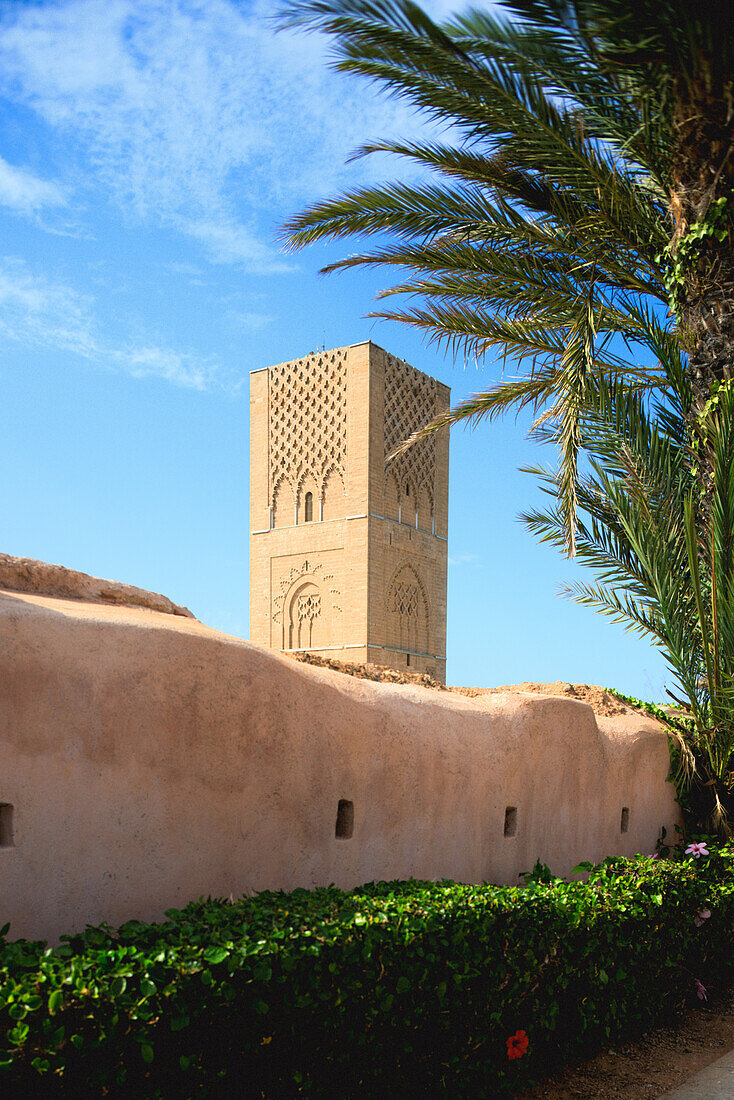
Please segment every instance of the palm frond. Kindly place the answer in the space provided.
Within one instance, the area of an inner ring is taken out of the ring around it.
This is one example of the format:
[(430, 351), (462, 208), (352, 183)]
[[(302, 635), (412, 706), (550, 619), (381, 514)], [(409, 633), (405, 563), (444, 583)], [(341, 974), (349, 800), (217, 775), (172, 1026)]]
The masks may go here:
[(411, 0), (286, 0), (280, 22), (329, 35), (335, 66), (406, 102), (444, 131), (443, 140), (408, 141), (386, 137), (363, 143), (354, 157), (387, 154), (420, 176), (413, 186), (397, 181), (352, 190), (291, 217), (284, 230), (290, 248), (357, 235), (370, 241), (323, 271), (379, 267), (391, 276), (370, 316), (405, 323), (452, 352), (513, 365), (519, 376), (497, 380), (406, 440), (396, 455), (430, 433), (530, 407), (535, 411), (534, 437), (557, 447), (558, 467), (533, 470), (552, 505), (523, 517), (532, 532), (594, 570), (596, 585), (575, 585), (569, 594), (650, 637), (666, 656), (678, 687), (695, 715), (695, 733), (681, 732), (679, 760), (689, 780), (701, 767), (713, 789), (712, 821), (724, 832), (728, 827), (720, 793), (734, 761), (734, 396), (726, 383), (701, 415), (674, 320), (662, 312), (668, 301), (661, 256), (682, 230), (674, 155), (690, 119), (674, 112), (705, 86), (713, 113), (722, 109), (722, 158), (734, 150), (730, 105), (734, 40), (721, 42), (727, 9), (723, 0), (696, 5), (683, 0), (505, 0), (504, 12), (483, 8), (437, 25)]

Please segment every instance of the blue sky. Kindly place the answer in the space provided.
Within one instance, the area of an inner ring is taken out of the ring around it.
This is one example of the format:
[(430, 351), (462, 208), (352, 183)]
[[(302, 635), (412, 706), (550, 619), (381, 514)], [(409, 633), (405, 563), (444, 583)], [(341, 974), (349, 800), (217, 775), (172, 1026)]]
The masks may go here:
[[(406, 107), (326, 68), (326, 45), (316, 37), (272, 33), (272, 0), (68, 0), (40, 3), (0, 0), (0, 372), (3, 396), (0, 446), (3, 474), (3, 549), (162, 591), (217, 629), (248, 636), (248, 372), (307, 352), (369, 338), (450, 385), (456, 401), (499, 376), (498, 366), (453, 363), (401, 326), (365, 319), (375, 292), (389, 281), (387, 273), (316, 274), (324, 262), (355, 248), (352, 243), (287, 255), (279, 248), (278, 227), (294, 210), (347, 186), (405, 174), (405, 168), (380, 158), (346, 163), (351, 150), (370, 137), (415, 136), (423, 125)], [(540, 545), (514, 518), (540, 499), (538, 489), (517, 467), (547, 458), (525, 439), (529, 421), (521, 418), (452, 434), (448, 660), (449, 682), (484, 685), (559, 678), (605, 684), (648, 698), (663, 698), (665, 663), (644, 641), (558, 596), (558, 588), (581, 571)], [(453, 1), (432, 0), (424, 5), (437, 18), (454, 10)]]

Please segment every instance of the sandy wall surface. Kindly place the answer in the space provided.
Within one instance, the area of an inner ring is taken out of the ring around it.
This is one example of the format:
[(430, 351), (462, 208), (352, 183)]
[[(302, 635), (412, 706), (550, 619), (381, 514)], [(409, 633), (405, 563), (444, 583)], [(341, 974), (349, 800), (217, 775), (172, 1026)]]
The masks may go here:
[[(12, 814), (12, 846), (0, 847), (0, 923), (11, 920), (11, 936), (56, 936), (102, 920), (153, 919), (199, 895), (229, 896), (255, 890), (335, 883), (346, 888), (374, 879), (407, 877), (512, 883), (539, 858), (564, 875), (580, 860), (652, 850), (662, 825), (671, 832), (677, 818), (665, 736), (652, 720), (634, 713), (597, 719), (589, 705), (572, 698), (513, 693), (464, 697), (414, 686), (374, 683), (298, 662), (212, 630), (195, 620), (148, 610), (5, 592), (0, 593), (0, 801), (0, 843), (8, 841), (7, 820)], [(334, 836), (339, 800), (353, 802), (354, 826), (351, 839)], [(516, 836), (504, 836), (507, 807), (516, 808)], [(629, 808), (629, 832), (620, 832), (622, 807)]]

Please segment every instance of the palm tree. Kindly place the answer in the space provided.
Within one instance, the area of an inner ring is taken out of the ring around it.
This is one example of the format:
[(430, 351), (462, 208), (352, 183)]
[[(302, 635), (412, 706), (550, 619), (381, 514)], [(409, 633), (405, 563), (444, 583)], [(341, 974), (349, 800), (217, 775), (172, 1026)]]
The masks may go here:
[(592, 33), (595, 53), (609, 68), (647, 119), (654, 110), (664, 138), (662, 163), (669, 200), (672, 233), (668, 250), (670, 287), (684, 345), (689, 354), (688, 368), (697, 412), (702, 414), (712, 390), (730, 375), (734, 342), (734, 45), (732, 12), (729, 0), (715, 0), (701, 4), (688, 0), (642, 0), (641, 4), (621, 0), (598, 0), (590, 4), (580, 4)]
[[(728, 0), (506, 0), (507, 20), (476, 10), (439, 27), (411, 0), (287, 0), (280, 23), (328, 33), (335, 41), (337, 68), (369, 78), (389, 93), (403, 97), (458, 136), (456, 142), (377, 140), (358, 153), (389, 152), (427, 172), (426, 182), (356, 189), (309, 208), (286, 223), (291, 247), (353, 235), (379, 237), (378, 246), (331, 265), (325, 271), (364, 265), (388, 266), (406, 273), (380, 297), (407, 296), (418, 303), (377, 310), (372, 315), (415, 325), (433, 339), (481, 357), (494, 347), (506, 361), (525, 365), (527, 372), (461, 404), (428, 430), (530, 404), (555, 426), (564, 472), (558, 487), (568, 549), (573, 553), (578, 479), (579, 417), (590, 378), (627, 378), (643, 390), (668, 385), (663, 372), (640, 365), (641, 348), (661, 359), (682, 337), (694, 396), (689, 418), (694, 429), (716, 387), (729, 376), (734, 320), (734, 91), (731, 37), (726, 33)], [(663, 313), (670, 302), (676, 313), (675, 333)]]
[(339, 69), (361, 75), (417, 106), (456, 140), (373, 141), (358, 152), (388, 152), (424, 171), (424, 181), (355, 189), (294, 216), (285, 227), (291, 247), (358, 234), (377, 244), (324, 269), (376, 265), (404, 271), (382, 297), (407, 296), (409, 302), (371, 314), (417, 326), (432, 339), (480, 357), (492, 349), (526, 370), (463, 403), (423, 432), (531, 404), (538, 412), (535, 434), (560, 446), (560, 470), (533, 470), (556, 500), (554, 509), (524, 517), (538, 535), (574, 553), (597, 573), (598, 584), (577, 586), (570, 594), (652, 637), (665, 654), (692, 718), (674, 723), (697, 817), (727, 835), (734, 813), (734, 393), (729, 386), (734, 341), (734, 82), (726, 0), (505, 0), (506, 19), (476, 10), (439, 27), (411, 0), (288, 0), (281, 21), (332, 35)]
[[(698, 454), (690, 445), (689, 416), (695, 395), (678, 354), (661, 362), (669, 383), (663, 399), (646, 400), (623, 380), (593, 379), (588, 386), (579, 431), (581, 449), (589, 460), (579, 484), (578, 559), (597, 574), (597, 584), (578, 583), (566, 589), (569, 596), (648, 636), (662, 650), (675, 678), (685, 713), (667, 720), (677, 742), (679, 770), (695, 824), (730, 838), (734, 819), (734, 392), (723, 388), (700, 421), (712, 459), (709, 508), (703, 516), (695, 514)], [(524, 515), (525, 523), (544, 541), (565, 545), (565, 522), (557, 507)], [(533, 471), (553, 498), (559, 489), (559, 473), (538, 467)]]

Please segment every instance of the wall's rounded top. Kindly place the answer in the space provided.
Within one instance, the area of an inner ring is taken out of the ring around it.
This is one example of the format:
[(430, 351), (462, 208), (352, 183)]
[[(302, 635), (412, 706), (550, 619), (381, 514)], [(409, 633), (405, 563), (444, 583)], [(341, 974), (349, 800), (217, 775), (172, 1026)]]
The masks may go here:
[(166, 597), (131, 585), (99, 578), (62, 566), (0, 553), (0, 590), (121, 606), (138, 607), (173, 615), (196, 618), (190, 610), (174, 603)]

